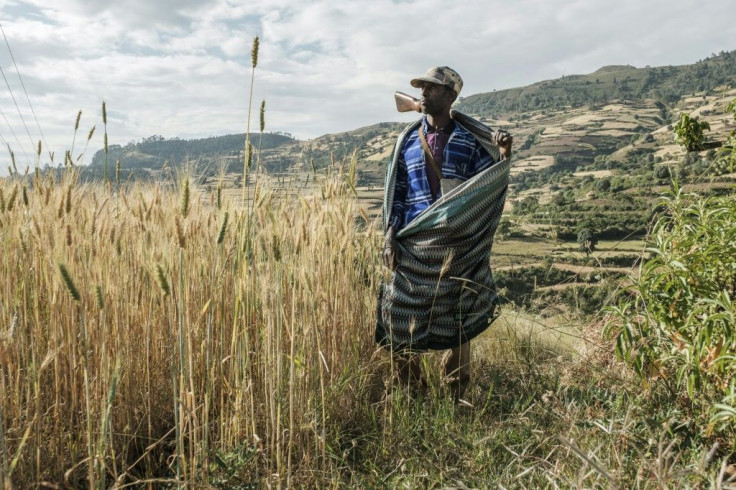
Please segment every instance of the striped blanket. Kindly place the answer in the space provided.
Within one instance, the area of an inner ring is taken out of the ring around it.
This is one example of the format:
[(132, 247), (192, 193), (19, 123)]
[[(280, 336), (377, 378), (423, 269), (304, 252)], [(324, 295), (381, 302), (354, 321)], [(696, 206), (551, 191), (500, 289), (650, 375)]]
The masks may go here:
[[(498, 314), (498, 299), (490, 266), (490, 256), (493, 237), (501, 217), (507, 193), (510, 159), (505, 159), (483, 171), (440, 198), (396, 234), (400, 253), (398, 267), (381, 286), (379, 292), (375, 338), (378, 343), (396, 350), (408, 348), (414, 351), (453, 348), (471, 339), (486, 329)], [(386, 230), (392, 206), (399, 153), (403, 139), (418, 127), (419, 121), (407, 127), (399, 138), (387, 174), (383, 207), (383, 223)], [(464, 115), (453, 111), (453, 118), (473, 134), (494, 157), (498, 157), (498, 150), (487, 127)]]

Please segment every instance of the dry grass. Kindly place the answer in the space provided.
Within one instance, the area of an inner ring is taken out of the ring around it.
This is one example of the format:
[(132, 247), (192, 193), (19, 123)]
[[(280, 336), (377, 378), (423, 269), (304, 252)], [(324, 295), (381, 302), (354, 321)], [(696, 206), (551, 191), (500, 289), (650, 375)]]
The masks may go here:
[[(681, 413), (661, 411), (663, 397), (655, 391), (642, 391), (612, 359), (612, 349), (598, 338), (599, 327), (582, 327), (560, 315), (550, 318), (509, 310), (473, 344), (473, 382), (464, 405), (456, 406), (442, 394), (435, 356), (426, 356), (422, 366), (430, 382), (427, 392), (418, 396), (391, 388), (387, 355), (377, 352), (372, 340), (380, 242), (376, 221), (360, 208), (354, 194), (354, 168), (324, 177), (316, 191), (290, 199), (278, 198), (274, 188), (258, 183), (245, 210), (232, 205), (239, 196), (217, 199), (216, 189), (203, 192), (187, 174), (170, 184), (112, 186), (79, 184), (71, 172), (61, 180), (13, 178), (0, 181), (0, 393), (0, 474), (22, 488), (47, 484), (74, 487), (174, 486), (243, 488), (249, 485), (288, 487), (614, 487), (667, 487), (687, 477), (689, 482), (720, 485), (730, 479), (728, 455), (704, 453), (693, 434), (675, 438), (677, 444), (664, 443)], [(496, 248), (519, 254), (518, 243)], [(665, 428), (641, 423), (652, 418)]]
[(514, 174), (530, 170), (541, 170), (550, 167), (554, 164), (554, 157), (550, 155), (538, 155), (535, 156), (516, 161), (511, 168), (511, 173)]
[(118, 485), (156, 477), (204, 484), (217, 451), (247, 446), (253, 453), (252, 479), (289, 483), (293, 477), (330, 468), (325, 437), (328, 404), (351, 404), (351, 386), (336, 386), (337, 380), (359, 379), (365, 372), (356, 362), (371, 356), (370, 327), (375, 301), (376, 245), (372, 224), (356, 225), (357, 208), (341, 176), (324, 180), (320, 195), (293, 201), (277, 200), (269, 187), (257, 186), (250, 218), (227, 202), (218, 210), (214, 196), (191, 191), (185, 175), (176, 188), (160, 184), (115, 190), (99, 185), (80, 185), (71, 172), (59, 183), (43, 176), (31, 183), (27, 206), (13, 189), (22, 184), (19, 178), (0, 181), (6, 202), (0, 216), (1, 257), (0, 382), (5, 468), (15, 482), (42, 481)]

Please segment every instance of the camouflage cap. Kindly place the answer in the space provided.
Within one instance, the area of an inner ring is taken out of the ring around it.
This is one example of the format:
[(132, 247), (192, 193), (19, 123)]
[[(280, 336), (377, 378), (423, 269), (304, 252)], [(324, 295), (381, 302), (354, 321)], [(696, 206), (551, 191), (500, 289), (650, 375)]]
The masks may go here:
[(410, 83), (413, 87), (417, 88), (421, 87), (422, 82), (428, 82), (446, 86), (454, 90), (457, 96), (459, 94), (463, 85), (462, 79), (458, 73), (445, 65), (440, 67), (433, 67), (428, 70), (424, 76), (412, 79)]

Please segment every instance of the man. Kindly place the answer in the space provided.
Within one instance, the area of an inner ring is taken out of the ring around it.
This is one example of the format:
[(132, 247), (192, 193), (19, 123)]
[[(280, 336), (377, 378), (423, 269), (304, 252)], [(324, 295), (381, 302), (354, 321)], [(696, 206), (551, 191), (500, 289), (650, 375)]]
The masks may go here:
[[(462, 89), (462, 79), (454, 70), (445, 66), (430, 68), (425, 75), (411, 80), (411, 86), (421, 89), (421, 120), (409, 126), (398, 140), (387, 175), (383, 214), (386, 233), (382, 261), (392, 272), (390, 279), (382, 285), (378, 303), (376, 341), (392, 350), (401, 384), (423, 383), (417, 353), (426, 350), (450, 349), (444, 358), (445, 375), (455, 401), (459, 400), (469, 380), (470, 340), (485, 329), (495, 317), (498, 300), (489, 265), (490, 246), (504, 204), (508, 181), (508, 158), (511, 154), (512, 137), (505, 131), (493, 132), (475, 120), (450, 109)], [(506, 165), (497, 165), (503, 158)]]

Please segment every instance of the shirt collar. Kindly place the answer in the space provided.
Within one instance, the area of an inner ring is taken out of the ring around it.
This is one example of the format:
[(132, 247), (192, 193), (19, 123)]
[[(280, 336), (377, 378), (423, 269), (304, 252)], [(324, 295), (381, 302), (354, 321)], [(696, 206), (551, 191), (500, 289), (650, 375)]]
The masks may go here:
[[(450, 122), (444, 127), (438, 130), (444, 133), (451, 134), (455, 130), (456, 124), (454, 119), (450, 119)], [(427, 120), (427, 116), (424, 116), (422, 121), (425, 131), (429, 132), (430, 126)]]

